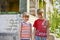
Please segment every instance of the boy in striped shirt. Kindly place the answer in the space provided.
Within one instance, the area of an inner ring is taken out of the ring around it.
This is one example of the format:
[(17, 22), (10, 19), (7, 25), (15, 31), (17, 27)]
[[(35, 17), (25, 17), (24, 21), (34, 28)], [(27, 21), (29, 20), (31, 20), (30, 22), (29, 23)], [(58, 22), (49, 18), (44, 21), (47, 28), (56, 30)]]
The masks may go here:
[(31, 23), (28, 22), (29, 19), (29, 15), (26, 13), (24, 13), (22, 17), (23, 18), (23, 22), (21, 22), (21, 29), (20, 36), (21, 40), (31, 40), (32, 34), (31, 36), (32, 32), (32, 27)]

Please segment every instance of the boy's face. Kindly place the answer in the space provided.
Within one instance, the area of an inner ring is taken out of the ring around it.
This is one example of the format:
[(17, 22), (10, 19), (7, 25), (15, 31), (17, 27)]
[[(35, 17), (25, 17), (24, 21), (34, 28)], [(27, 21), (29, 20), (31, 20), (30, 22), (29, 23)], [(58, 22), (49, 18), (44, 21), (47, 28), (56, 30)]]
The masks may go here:
[(24, 22), (25, 21), (28, 21), (29, 19), (29, 17), (25, 17), (27, 16), (23, 17)]
[(43, 13), (39, 14), (38, 13), (38, 18), (43, 18)]

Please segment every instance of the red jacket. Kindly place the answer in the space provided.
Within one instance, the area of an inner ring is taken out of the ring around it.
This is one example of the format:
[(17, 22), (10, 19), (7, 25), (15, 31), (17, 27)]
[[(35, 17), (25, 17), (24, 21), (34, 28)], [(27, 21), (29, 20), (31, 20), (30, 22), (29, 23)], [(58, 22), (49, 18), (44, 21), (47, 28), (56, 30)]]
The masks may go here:
[[(46, 22), (45, 24), (45, 19), (37, 19), (34, 23), (33, 27), (34, 26), (36, 30), (36, 33), (35, 34), (39, 36), (47, 36), (46, 35), (47, 31), (47, 27), (45, 26)], [(40, 35), (40, 33), (45, 33), (42, 35), (43, 34)]]

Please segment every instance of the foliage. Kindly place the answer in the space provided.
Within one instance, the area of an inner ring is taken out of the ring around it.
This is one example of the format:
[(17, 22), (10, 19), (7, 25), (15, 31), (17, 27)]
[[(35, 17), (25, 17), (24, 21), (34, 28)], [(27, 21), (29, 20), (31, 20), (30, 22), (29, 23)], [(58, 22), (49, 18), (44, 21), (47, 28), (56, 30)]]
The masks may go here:
[(56, 36), (58, 39), (60, 37), (60, 33), (59, 32)]
[(50, 13), (53, 14), (51, 16), (53, 17), (50, 17), (50, 19), (51, 23), (50, 21), (51, 25), (50, 24), (51, 31), (50, 29), (51, 33), (56, 33), (57, 34), (56, 38), (57, 36), (59, 39), (60, 35), (60, 30), (58, 30), (58, 34), (56, 30), (59, 29), (60, 29), (59, 27), (60, 25), (60, 14), (58, 13), (58, 9), (56, 8), (54, 8), (54, 13)]
[(20, 14), (20, 12), (0, 12), (0, 14)]
[(41, 9), (45, 8), (45, 4), (46, 4), (44, 0), (42, 1), (43, 0), (39, 0), (39, 8)]
[(57, 18), (58, 20), (57, 15), (57, 9), (54, 9), (54, 13), (52, 13), (51, 17), (52, 15), (51, 20), (51, 32), (54, 33), (56, 28), (58, 27), (58, 22)]

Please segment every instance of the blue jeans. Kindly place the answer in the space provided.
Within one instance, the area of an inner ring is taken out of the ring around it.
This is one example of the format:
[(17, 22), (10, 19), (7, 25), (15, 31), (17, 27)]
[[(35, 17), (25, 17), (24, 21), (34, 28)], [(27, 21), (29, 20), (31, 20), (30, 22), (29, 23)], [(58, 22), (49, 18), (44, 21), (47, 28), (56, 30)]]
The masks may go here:
[(23, 40), (31, 40), (29, 39), (20, 39)]
[(35, 40), (46, 40), (46, 37), (35, 36)]

